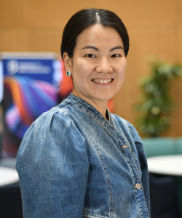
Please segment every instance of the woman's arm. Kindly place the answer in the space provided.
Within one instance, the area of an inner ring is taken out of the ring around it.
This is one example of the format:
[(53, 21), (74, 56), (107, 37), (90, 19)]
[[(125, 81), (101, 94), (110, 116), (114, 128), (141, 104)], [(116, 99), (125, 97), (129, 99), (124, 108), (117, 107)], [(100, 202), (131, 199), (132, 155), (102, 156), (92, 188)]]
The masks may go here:
[(82, 213), (84, 205), (84, 201), (87, 183), (88, 170), (89, 166), (86, 147), (84, 138), (72, 121), (70, 121), (68, 117), (56, 112), (48, 112), (43, 115), (37, 120), (33, 124), (26, 133), (19, 150), (17, 157), (17, 170), (19, 174), (21, 191), (22, 194), (24, 218), (36, 218), (41, 217), (48, 218), (61, 218), (66, 217), (73, 218), (82, 217)]

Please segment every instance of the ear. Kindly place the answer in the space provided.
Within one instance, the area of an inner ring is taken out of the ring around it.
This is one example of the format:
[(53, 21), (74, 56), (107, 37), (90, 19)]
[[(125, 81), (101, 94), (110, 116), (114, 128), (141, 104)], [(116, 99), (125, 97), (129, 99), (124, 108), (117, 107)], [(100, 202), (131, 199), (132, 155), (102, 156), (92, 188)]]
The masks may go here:
[(67, 52), (66, 52), (64, 53), (63, 54), (63, 59), (65, 66), (65, 70), (67, 71), (71, 71), (72, 69), (72, 58), (69, 57)]

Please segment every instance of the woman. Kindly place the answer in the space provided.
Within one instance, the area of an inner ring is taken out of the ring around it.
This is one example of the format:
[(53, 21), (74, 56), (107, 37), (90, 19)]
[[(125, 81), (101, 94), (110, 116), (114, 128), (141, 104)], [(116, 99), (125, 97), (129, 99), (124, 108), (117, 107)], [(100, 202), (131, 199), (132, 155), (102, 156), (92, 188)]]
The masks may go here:
[(149, 217), (149, 195), (147, 162), (142, 142), (134, 127), (127, 121), (109, 112), (107, 108), (108, 100), (114, 96), (120, 88), (124, 80), (126, 64), (126, 58), (129, 47), (129, 39), (127, 31), (119, 17), (112, 12), (105, 10), (88, 9), (79, 11), (71, 17), (64, 29), (61, 48), (61, 54), (65, 64), (67, 76), (71, 76), (73, 83), (73, 93), (59, 105), (41, 116), (34, 122), (25, 135), (19, 150), (17, 158), (17, 170), (19, 174), (22, 196), (24, 217), (29, 218), (45, 217), (58, 218), (71, 218), (90, 217), (130, 218)]

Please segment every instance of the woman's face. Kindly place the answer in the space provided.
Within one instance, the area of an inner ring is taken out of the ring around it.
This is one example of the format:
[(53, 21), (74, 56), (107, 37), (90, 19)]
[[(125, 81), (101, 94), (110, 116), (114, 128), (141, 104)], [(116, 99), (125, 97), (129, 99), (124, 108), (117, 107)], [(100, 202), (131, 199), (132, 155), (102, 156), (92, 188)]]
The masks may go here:
[(120, 36), (117, 31), (113, 28), (109, 27), (105, 27), (100, 24), (94, 24), (83, 31), (78, 37), (73, 56), (73, 58), (68, 57), (67, 53), (64, 53), (63, 57), (65, 62), (66, 71), (70, 70), (72, 74), (73, 82), (73, 94), (85, 100), (90, 103), (102, 102), (106, 102), (110, 99), (117, 93), (121, 86), (124, 80), (125, 74), (126, 64), (126, 60), (124, 52), (124, 48), (122, 40)]

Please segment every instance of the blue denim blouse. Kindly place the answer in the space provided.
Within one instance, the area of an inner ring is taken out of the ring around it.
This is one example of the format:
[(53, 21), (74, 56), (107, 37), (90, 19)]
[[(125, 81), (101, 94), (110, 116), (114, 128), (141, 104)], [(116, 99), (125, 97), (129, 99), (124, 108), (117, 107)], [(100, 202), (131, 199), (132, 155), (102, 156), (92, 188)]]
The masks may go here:
[(137, 218), (141, 217), (145, 218), (149, 218), (149, 196), (148, 173), (146, 157), (142, 142), (136, 130), (130, 123), (119, 117), (113, 114), (109, 114), (110, 121), (108, 121), (93, 107), (83, 100), (71, 94), (68, 98), (64, 100), (61, 104), (40, 116), (31, 126), (26, 133), (24, 137), (18, 152), (16, 168), (19, 174), (21, 192), (23, 203), (23, 210), (24, 218), (82, 218)]

